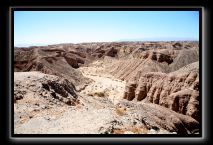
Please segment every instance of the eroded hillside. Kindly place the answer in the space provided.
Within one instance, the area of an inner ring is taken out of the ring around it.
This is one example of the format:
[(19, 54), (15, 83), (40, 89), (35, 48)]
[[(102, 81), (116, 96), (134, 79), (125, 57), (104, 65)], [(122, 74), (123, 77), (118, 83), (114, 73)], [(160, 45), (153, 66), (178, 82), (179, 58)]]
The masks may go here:
[(96, 43), (64, 44), (52, 45), (39, 47), (21, 48), (15, 48), (14, 53), (14, 97), (15, 133), (95, 133), (130, 134), (134, 133), (139, 134), (190, 134), (199, 133), (200, 121), (200, 116), (199, 73), (199, 46), (198, 42), (124, 42), (114, 43)]

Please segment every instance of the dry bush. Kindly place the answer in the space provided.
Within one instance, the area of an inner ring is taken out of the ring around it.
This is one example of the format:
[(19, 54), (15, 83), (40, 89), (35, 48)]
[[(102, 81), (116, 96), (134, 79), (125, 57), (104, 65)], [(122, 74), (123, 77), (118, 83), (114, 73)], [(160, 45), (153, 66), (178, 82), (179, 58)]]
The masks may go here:
[(149, 131), (145, 128), (139, 127), (130, 127), (126, 129), (115, 129), (113, 130), (113, 134), (125, 134), (125, 132), (131, 132), (135, 134), (147, 134), (148, 132)]
[(81, 104), (77, 104), (76, 107), (76, 109), (81, 109), (82, 107), (82, 105)]
[(125, 130), (119, 129), (114, 129), (113, 132), (113, 134), (124, 134)]
[(105, 94), (102, 92), (95, 92), (94, 94), (99, 97), (105, 97)]
[(95, 95), (93, 93), (88, 93), (87, 95), (91, 96)]
[(105, 94), (102, 92), (90, 92), (92, 93), (88, 93), (87, 95), (92, 96), (105, 97)]
[(117, 108), (116, 107), (115, 111), (117, 115), (121, 116), (125, 115), (126, 111), (126, 108), (119, 108), (121, 107)]
[(139, 127), (131, 127), (129, 130), (134, 133), (137, 134), (147, 134), (148, 132), (149, 131), (145, 128)]

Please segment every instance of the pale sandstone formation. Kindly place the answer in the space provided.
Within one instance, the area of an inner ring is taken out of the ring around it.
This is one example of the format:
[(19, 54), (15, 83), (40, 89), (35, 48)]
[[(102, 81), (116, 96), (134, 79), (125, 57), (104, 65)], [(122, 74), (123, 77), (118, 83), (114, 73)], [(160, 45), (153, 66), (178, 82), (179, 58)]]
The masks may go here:
[(199, 110), (199, 98), (200, 100), (199, 93), (199, 78), (198, 65), (194, 65), (195, 63), (191, 64), (197, 68), (190, 68), (190, 64), (188, 67), (191, 69), (189, 69), (183, 73), (181, 68), (180, 71), (181, 73), (176, 72), (169, 74), (162, 73), (158, 72), (146, 73), (147, 74), (141, 76), (138, 82), (131, 83), (127, 84), (125, 93), (124, 94), (124, 99), (130, 100), (145, 101), (163, 106), (170, 109), (182, 114), (191, 116), (197, 120), (199, 120)]

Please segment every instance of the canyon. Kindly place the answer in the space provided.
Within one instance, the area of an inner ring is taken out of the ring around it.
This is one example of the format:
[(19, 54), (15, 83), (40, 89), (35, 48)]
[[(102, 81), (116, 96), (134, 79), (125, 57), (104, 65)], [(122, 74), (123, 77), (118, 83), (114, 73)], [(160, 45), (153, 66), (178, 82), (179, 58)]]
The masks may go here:
[(174, 41), (160, 42), (102, 42), (71, 44), (60, 44), (44, 46), (18, 47), (14, 48), (14, 109), (14, 133), (17, 134), (175, 134), (180, 135), (195, 134), (199, 134), (201, 130), (201, 103), (199, 77), (199, 42), (195, 41)]

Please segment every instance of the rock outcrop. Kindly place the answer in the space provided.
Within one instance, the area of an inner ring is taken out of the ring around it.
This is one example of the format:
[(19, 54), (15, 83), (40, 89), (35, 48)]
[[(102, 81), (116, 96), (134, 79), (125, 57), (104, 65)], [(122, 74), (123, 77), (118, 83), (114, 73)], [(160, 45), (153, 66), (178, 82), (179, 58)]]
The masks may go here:
[(14, 77), (15, 78), (14, 83), (14, 101), (15, 103), (19, 100), (23, 99), (27, 97), (40, 97), (38, 96), (45, 98), (51, 102), (54, 103), (59, 104), (63, 103), (69, 105), (75, 105), (79, 103), (78, 96), (76, 93), (75, 87), (72, 83), (67, 80), (53, 75), (49, 75), (38, 72), (15, 72)]
[[(148, 102), (160, 105), (175, 111), (182, 114), (190, 116), (197, 120), (201, 119), (199, 117), (200, 113), (199, 106), (200, 97), (199, 96), (199, 81), (198, 62), (189, 65), (185, 67), (191, 69), (186, 70), (185, 68), (180, 69), (180, 71), (177, 71), (173, 73), (168, 74), (157, 72), (151, 72), (141, 76), (138, 82), (132, 83), (127, 84), (125, 93), (124, 94), (124, 99)], [(190, 67), (190, 66), (191, 65), (192, 65), (196, 68)], [(184, 73), (183, 73), (183, 69), (185, 69)], [(182, 72), (182, 73), (178, 73), (178, 72)]]

